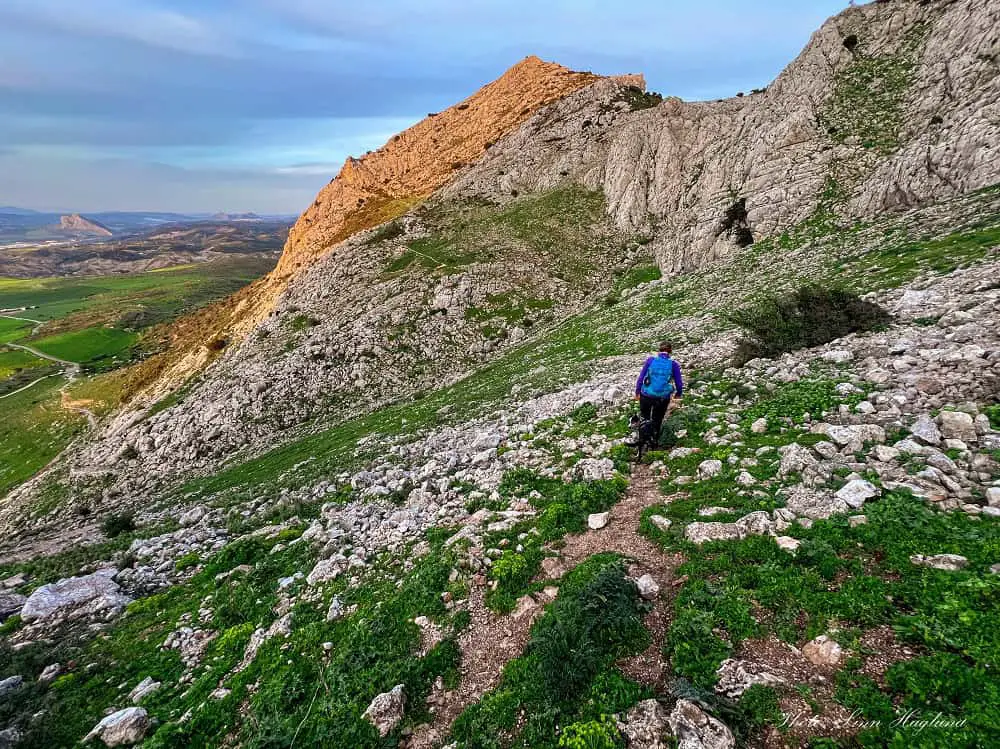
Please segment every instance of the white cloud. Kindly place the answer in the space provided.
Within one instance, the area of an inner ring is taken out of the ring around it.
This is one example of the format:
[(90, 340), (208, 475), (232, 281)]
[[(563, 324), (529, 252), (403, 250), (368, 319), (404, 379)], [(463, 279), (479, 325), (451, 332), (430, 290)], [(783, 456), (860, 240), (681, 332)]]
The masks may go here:
[(211, 25), (204, 20), (169, 9), (156, 6), (143, 0), (48, 0), (5, 0), (0, 7), (0, 21), (6, 17), (71, 33), (129, 40), (147, 45), (191, 54), (219, 56), (238, 56), (239, 52), (237, 42), (221, 30), (221, 24)]

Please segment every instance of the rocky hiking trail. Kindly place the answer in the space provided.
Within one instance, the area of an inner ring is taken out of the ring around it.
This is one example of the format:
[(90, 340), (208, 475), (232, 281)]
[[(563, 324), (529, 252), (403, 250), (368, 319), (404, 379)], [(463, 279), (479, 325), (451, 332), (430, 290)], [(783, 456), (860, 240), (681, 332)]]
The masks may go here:
[[(647, 576), (654, 582), (650, 587), (640, 586), (645, 598), (652, 598), (653, 608), (646, 616), (645, 624), (651, 635), (651, 643), (646, 650), (619, 663), (624, 674), (659, 692), (664, 670), (661, 645), (668, 627), (670, 595), (674, 585), (674, 570), (682, 560), (680, 556), (666, 554), (638, 530), (646, 508), (671, 501), (659, 491), (657, 477), (646, 464), (633, 465), (627, 494), (607, 512), (605, 525), (565, 538), (565, 545), (545, 561), (539, 581), (554, 583), (568, 571), (597, 553), (618, 553), (626, 559), (630, 576), (637, 579)], [(407, 749), (434, 749), (443, 743), (455, 718), (497, 685), (506, 664), (524, 652), (533, 623), (558, 593), (554, 584), (533, 595), (523, 596), (511, 614), (497, 614), (486, 607), (484, 600), (485, 588), (480, 586), (471, 593), (469, 600), (470, 624), (457, 639), (461, 652), (460, 682), (457, 689), (432, 696), (437, 705), (434, 722), (418, 727), (406, 745)]]

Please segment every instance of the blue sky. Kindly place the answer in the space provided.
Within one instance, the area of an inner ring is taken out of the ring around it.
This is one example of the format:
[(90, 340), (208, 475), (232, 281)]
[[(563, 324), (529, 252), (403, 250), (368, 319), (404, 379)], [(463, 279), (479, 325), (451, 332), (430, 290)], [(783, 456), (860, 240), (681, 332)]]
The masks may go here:
[(603, 74), (644, 72), (650, 89), (688, 99), (720, 98), (767, 84), (797, 54), (825, 18), (847, 7), (846, 0), (772, 0), (766, 3), (743, 0), (634, 0), (626, 4), (579, 0), (379, 0), (362, 3), (339, 0), (0, 0), (0, 204), (45, 209), (300, 212), (348, 157), (379, 146), (393, 133), (463, 98), (528, 54)]

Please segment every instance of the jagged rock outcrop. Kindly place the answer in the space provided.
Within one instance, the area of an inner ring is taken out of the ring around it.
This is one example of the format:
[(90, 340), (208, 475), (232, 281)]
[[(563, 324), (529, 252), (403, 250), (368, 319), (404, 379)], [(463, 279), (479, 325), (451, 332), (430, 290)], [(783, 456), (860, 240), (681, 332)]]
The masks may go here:
[(280, 261), (272, 273), (228, 299), (181, 320), (172, 329), (171, 351), (139, 368), (133, 378), (133, 389), (150, 389), (153, 398), (203, 368), (214, 357), (210, 343), (242, 338), (267, 316), (292, 279), (346, 238), (399, 216), (459, 174), (465, 166), (478, 160), (497, 140), (521, 124), (537, 110), (598, 79), (593, 73), (579, 72), (529, 56), (465, 100), (441, 112), (432, 113), (412, 127), (392, 137), (384, 146), (359, 158), (349, 158), (337, 176), (321, 192), (293, 226)]
[(658, 106), (636, 112), (618, 112), (610, 104), (618, 94), (613, 81), (600, 81), (538, 113), (445, 190), (451, 194), (476, 194), (503, 200), (515, 193), (543, 189), (567, 176), (604, 191), (613, 218), (622, 227), (651, 233), (662, 269), (676, 271), (691, 269), (733, 252), (739, 245), (787, 230), (837, 200), (845, 219), (868, 218), (886, 211), (923, 204), (993, 184), (998, 178), (1000, 76), (997, 65), (1000, 43), (993, 31), (1000, 22), (1000, 8), (985, 0), (894, 1), (849, 8), (818, 30), (800, 55), (766, 90), (717, 102), (686, 102), (671, 97)]

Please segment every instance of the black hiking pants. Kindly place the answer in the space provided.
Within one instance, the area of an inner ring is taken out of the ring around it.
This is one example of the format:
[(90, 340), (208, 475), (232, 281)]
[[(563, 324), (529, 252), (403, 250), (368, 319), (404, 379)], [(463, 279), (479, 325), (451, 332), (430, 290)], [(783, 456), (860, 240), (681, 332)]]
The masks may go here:
[(660, 398), (648, 396), (644, 394), (640, 394), (639, 406), (640, 410), (640, 414), (643, 419), (651, 421), (651, 427), (649, 439), (653, 444), (658, 443), (663, 421), (670, 402), (670, 397)]

